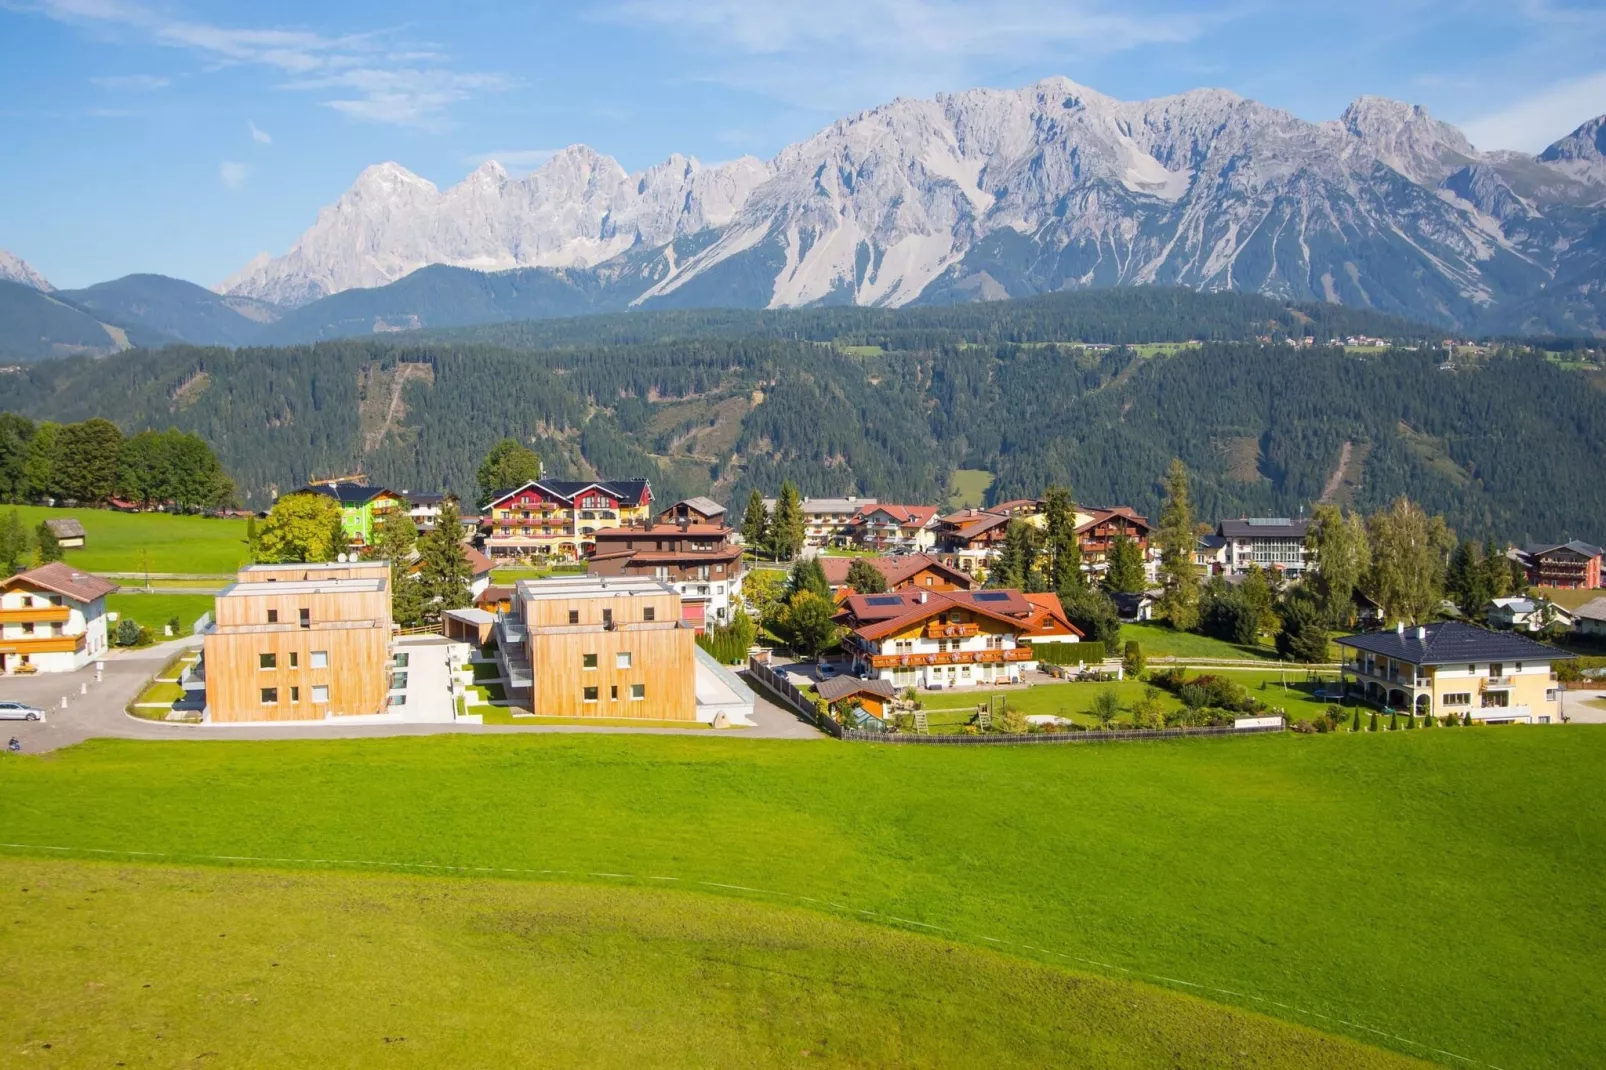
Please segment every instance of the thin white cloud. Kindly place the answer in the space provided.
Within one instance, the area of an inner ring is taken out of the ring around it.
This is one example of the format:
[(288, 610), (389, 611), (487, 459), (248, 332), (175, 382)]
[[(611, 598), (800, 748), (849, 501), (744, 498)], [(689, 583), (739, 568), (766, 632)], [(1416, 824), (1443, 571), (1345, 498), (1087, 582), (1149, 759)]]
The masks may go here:
[(265, 145), (272, 144), (272, 137), (266, 132), (257, 126), (254, 121), (248, 120), (248, 128), (253, 141)]
[(213, 67), (254, 64), (293, 78), (282, 88), (304, 90), (347, 89), (353, 92), (321, 101), (326, 106), (358, 120), (437, 130), (450, 126), (447, 109), (480, 93), (500, 91), (517, 83), (510, 76), (494, 73), (455, 71), (446, 66), (447, 57), (432, 48), (397, 44), (388, 33), (331, 35), (295, 28), (229, 27), (177, 18), (135, 0), (38, 0), (32, 9), (64, 23), (137, 34), (164, 46), (195, 52)]
[(502, 150), (463, 156), (463, 163), (472, 167), (477, 167), (491, 161), (495, 161), (512, 170), (534, 170), (545, 164), (558, 150), (537, 148)]
[(116, 91), (149, 91), (166, 87), (171, 84), (170, 79), (162, 76), (147, 75), (92, 76), (88, 81), (100, 88)]
[(239, 189), (244, 185), (250, 173), (250, 169), (245, 163), (234, 161), (223, 161), (219, 166), (219, 177), (224, 186), (230, 189)]
[(1052, 60), (1062, 64), (1077, 57), (1121, 52), (1147, 45), (1184, 43), (1233, 15), (1229, 12), (1203, 12), (1195, 5), (1160, 8), (1102, 0), (808, 0), (617, 0), (599, 16), (610, 21), (668, 33), (705, 52), (709, 79), (812, 109), (839, 110), (865, 100), (881, 100), (900, 93), (924, 93), (971, 83), (982, 65), (1003, 60), (1018, 63)]
[(1474, 145), (1483, 150), (1512, 149), (1536, 153), (1570, 133), (1580, 125), (1606, 111), (1606, 71), (1576, 79), (1553, 84), (1498, 110), (1461, 124), (1463, 130)]

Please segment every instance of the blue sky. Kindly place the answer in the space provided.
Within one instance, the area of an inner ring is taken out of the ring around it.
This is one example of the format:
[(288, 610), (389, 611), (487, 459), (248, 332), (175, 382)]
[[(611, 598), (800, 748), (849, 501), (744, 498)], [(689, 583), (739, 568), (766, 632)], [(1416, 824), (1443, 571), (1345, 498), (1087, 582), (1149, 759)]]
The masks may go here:
[(81, 286), (137, 271), (155, 271), (213, 285), (261, 250), (279, 254), (369, 164), (393, 159), (444, 187), (492, 155), (522, 174), (555, 148), (583, 141), (637, 170), (679, 150), (711, 163), (747, 153), (765, 157), (847, 113), (892, 99), (983, 85), (1018, 86), (1058, 73), (1119, 98), (1143, 98), (1204, 86), (1224, 87), (1314, 120), (1333, 118), (1358, 94), (1377, 94), (1419, 103), (1463, 127), (1479, 146), (1537, 150), (1606, 108), (1606, 1), (1230, 0), (602, 0), (573, 3), (262, 2), (250, 5), (209, 0), (0, 0), (0, 245), (32, 263), (59, 287)]

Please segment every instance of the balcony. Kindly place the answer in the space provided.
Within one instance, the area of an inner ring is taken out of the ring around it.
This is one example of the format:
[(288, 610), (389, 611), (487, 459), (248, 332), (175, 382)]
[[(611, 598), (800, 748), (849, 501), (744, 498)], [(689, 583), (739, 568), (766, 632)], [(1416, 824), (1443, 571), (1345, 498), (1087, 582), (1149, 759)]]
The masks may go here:
[(948, 639), (973, 637), (978, 634), (979, 626), (974, 623), (946, 623), (939, 621), (929, 623), (922, 634), (927, 639)]
[(65, 623), (70, 619), (71, 609), (66, 606), (35, 606), (13, 609), (0, 609), (0, 624), (11, 623)]
[(0, 639), (0, 654), (22, 654), (69, 653), (80, 651), (85, 645), (85, 634), (56, 636), (22, 636), (11, 638)]
[(972, 651), (871, 655), (868, 660), (873, 668), (899, 668), (941, 665), (972, 664), (994, 664), (1035, 660), (1035, 655), (1030, 647), (1019, 647)]
[(1511, 688), (1515, 683), (1514, 677), (1510, 676), (1489, 676), (1483, 685), (1487, 689), (1497, 688), (1504, 689)]

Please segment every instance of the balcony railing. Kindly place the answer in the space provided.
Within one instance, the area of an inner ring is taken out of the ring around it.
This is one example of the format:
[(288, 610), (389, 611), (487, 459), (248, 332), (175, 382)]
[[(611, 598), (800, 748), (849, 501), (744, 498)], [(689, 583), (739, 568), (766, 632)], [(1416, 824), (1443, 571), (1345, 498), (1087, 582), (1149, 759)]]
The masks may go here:
[(947, 623), (935, 621), (927, 625), (923, 633), (924, 637), (929, 639), (960, 638), (972, 637), (978, 634), (979, 626), (974, 623)]
[(1514, 677), (1510, 676), (1489, 676), (1485, 683), (1485, 687), (1490, 688), (1508, 688), (1514, 686), (1515, 682)]
[(1030, 647), (969, 651), (873, 655), (868, 659), (873, 668), (895, 668), (958, 664), (993, 664), (1034, 660), (1035, 656)]
[(65, 653), (77, 652), (84, 647), (86, 638), (85, 634), (57, 636), (24, 636), (0, 639), (0, 653), (20, 654)]
[(66, 623), (70, 618), (71, 609), (66, 606), (36, 606), (11, 609), (0, 609), (0, 623)]

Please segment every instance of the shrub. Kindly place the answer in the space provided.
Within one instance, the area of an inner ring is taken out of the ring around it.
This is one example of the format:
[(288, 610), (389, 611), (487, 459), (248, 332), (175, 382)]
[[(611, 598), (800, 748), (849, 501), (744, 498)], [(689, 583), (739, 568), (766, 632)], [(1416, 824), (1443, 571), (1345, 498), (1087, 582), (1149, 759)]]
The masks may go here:
[(1006, 734), (1021, 734), (1027, 732), (1029, 726), (1024, 713), (1017, 709), (1007, 706), (992, 722), (994, 732)]
[(1123, 673), (1130, 678), (1138, 678), (1143, 672), (1145, 668), (1145, 659), (1140, 643), (1134, 639), (1125, 644), (1123, 663)]
[(1052, 642), (1033, 645), (1033, 653), (1039, 662), (1058, 665), (1095, 664), (1103, 661), (1108, 654), (1103, 643), (1092, 641), (1083, 641), (1075, 643)]
[(1367, 730), (1370, 732), (1377, 732), (1379, 729), (1379, 724), (1377, 712), (1373, 711), (1370, 716)]
[(1102, 689), (1095, 697), (1092, 711), (1102, 727), (1107, 728), (1119, 715), (1121, 710), (1119, 694), (1114, 687)]
[(1356, 708), (1353, 717), (1350, 728), (1351, 732), (1357, 732), (1361, 731), (1361, 721), (1359, 708)]
[(131, 647), (139, 644), (141, 629), (137, 621), (131, 618), (125, 617), (120, 619), (112, 635), (112, 642), (114, 646)]

